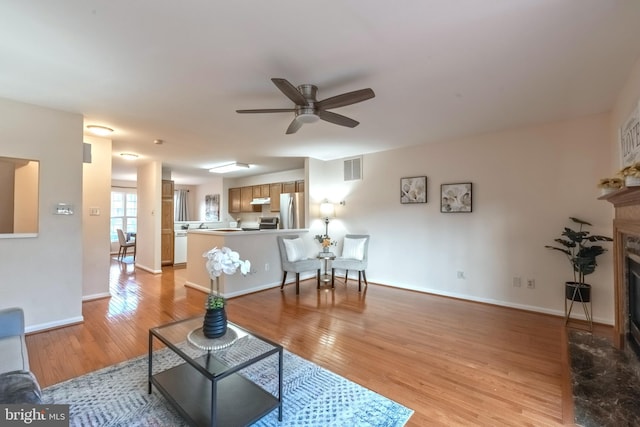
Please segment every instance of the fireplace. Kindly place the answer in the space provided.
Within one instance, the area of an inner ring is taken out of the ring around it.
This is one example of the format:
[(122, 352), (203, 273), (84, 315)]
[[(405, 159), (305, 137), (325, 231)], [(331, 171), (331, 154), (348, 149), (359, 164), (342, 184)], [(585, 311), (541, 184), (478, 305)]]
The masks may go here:
[(628, 338), (630, 342), (630, 346), (640, 357), (640, 256), (629, 252), (627, 259), (627, 282), (628, 286), (627, 290), (628, 310)]
[(633, 348), (640, 359), (640, 309), (639, 305), (640, 299), (640, 187), (627, 187), (599, 198), (611, 202), (615, 208), (615, 218), (613, 222), (614, 291), (615, 310), (614, 323), (614, 343), (618, 349), (626, 349)]

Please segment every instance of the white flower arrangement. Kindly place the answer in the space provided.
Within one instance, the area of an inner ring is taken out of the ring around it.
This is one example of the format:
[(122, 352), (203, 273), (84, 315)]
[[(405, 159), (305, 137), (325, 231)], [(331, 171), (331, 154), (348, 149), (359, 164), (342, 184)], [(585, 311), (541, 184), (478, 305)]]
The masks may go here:
[[(219, 248), (215, 247), (204, 253), (203, 257), (207, 258), (206, 267), (210, 277), (210, 292), (205, 307), (208, 308), (223, 308), (225, 302), (219, 291), (219, 276), (223, 274), (231, 275), (236, 273), (238, 267), (243, 275), (250, 273), (251, 264), (249, 260), (241, 260), (239, 254), (227, 247)], [(213, 287), (213, 282), (215, 278), (216, 284), (216, 293), (214, 296)]]

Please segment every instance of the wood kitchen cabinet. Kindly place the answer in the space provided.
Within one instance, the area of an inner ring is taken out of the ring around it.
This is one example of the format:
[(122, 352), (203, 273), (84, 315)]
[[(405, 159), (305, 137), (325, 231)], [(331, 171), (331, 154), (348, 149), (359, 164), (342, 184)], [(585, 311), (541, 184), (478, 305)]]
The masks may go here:
[(296, 192), (296, 182), (294, 181), (290, 181), (292, 182), (286, 182), (282, 183), (282, 193), (292, 193)]
[(298, 180), (300, 181), (296, 181), (296, 192), (304, 192), (305, 190), (305, 181), (303, 180)]
[(248, 186), (244, 187), (241, 187), (241, 207), (240, 212), (254, 212), (254, 205), (251, 205), (251, 201), (253, 200), (253, 186)]
[(161, 214), (161, 266), (173, 265), (174, 259), (174, 182), (169, 180), (162, 180)]
[(237, 187), (237, 188), (229, 188), (228, 205), (228, 209), (230, 213), (241, 213), (241, 188)]
[(261, 186), (259, 185), (254, 185), (256, 186), (252, 186), (252, 197), (255, 198), (261, 198)]
[(273, 183), (269, 185), (270, 196), (269, 194), (270, 200), (270, 212), (280, 212), (280, 195), (282, 191), (282, 183)]
[(252, 191), (254, 199), (255, 198), (263, 198), (270, 197), (270, 184), (263, 184), (261, 185), (256, 185), (252, 187)]

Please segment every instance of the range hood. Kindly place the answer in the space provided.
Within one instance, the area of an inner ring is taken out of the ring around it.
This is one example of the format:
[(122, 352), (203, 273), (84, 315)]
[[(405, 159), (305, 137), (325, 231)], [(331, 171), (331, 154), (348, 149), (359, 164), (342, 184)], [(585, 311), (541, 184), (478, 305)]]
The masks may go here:
[(270, 204), (270, 198), (268, 197), (266, 198), (255, 198), (249, 203), (252, 205), (265, 205)]

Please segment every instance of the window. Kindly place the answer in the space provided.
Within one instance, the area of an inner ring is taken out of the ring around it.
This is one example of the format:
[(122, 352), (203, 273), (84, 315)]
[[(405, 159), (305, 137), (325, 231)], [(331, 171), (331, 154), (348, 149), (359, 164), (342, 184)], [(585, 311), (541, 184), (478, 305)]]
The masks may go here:
[(137, 195), (135, 189), (118, 189), (120, 190), (111, 192), (111, 208), (110, 231), (110, 237), (112, 242), (118, 242), (117, 229), (121, 229), (125, 232), (137, 232)]

